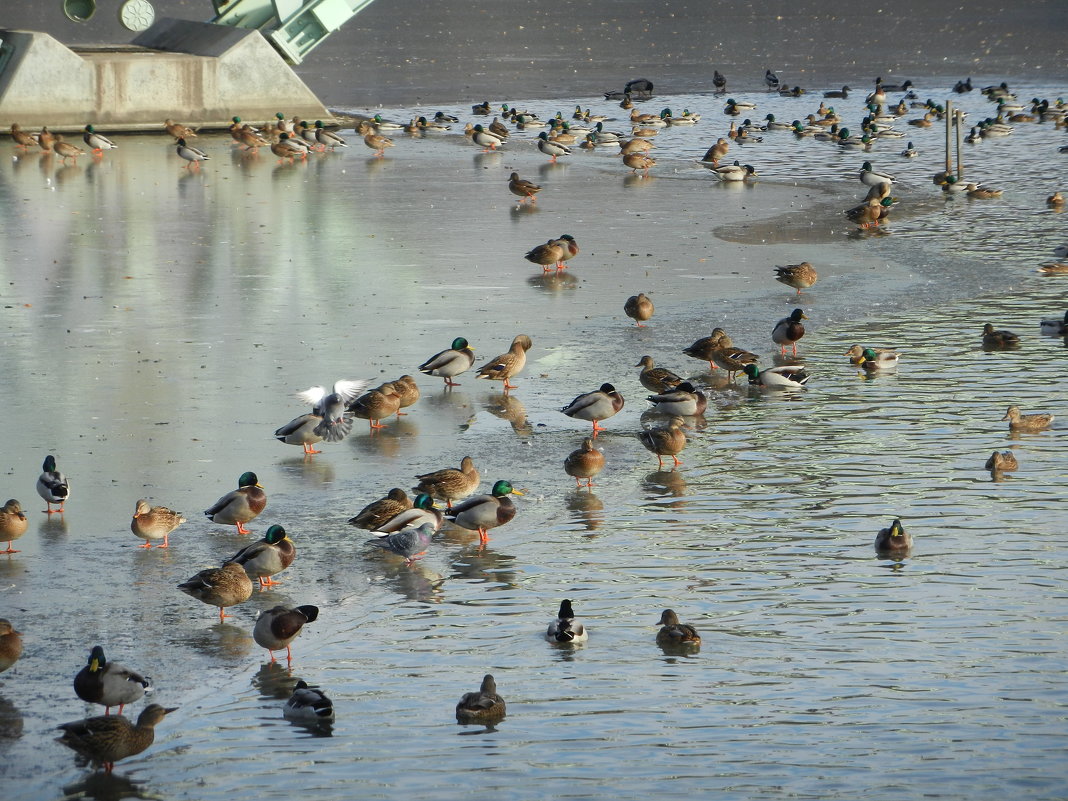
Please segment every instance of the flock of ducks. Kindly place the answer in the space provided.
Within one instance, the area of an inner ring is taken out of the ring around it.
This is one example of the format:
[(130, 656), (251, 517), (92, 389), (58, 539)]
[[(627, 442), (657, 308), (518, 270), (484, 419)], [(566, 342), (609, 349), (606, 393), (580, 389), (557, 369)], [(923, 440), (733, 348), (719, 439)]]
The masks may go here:
[[(510, 496), (524, 494), (505, 479), (496, 480), (488, 494), (476, 494), (482, 479), (471, 455), (459, 464), (415, 476), (412, 499), (398, 486), (351, 517), (350, 524), (371, 533), (368, 545), (412, 562), (422, 557), (445, 521), (477, 533), (484, 544), (491, 529), (508, 524), (518, 512)], [(648, 153), (660, 128), (695, 125), (702, 117), (689, 111), (641, 114), (632, 103), (652, 94), (651, 82), (631, 83), (619, 99), (630, 112), (631, 134), (606, 130), (605, 119), (577, 106), (569, 121), (560, 114), (550, 122), (504, 105), (489, 125), (469, 124), (465, 132), (473, 144), (491, 152), (502, 147), (514, 131), (539, 130), (534, 145), (552, 161), (572, 155), (571, 145), (618, 147), (624, 166), (647, 175), (656, 162)], [(132, 723), (120, 713), (150, 690), (150, 679), (108, 659), (97, 645), (73, 683), (78, 698), (105, 706), (105, 715), (61, 724), (61, 742), (110, 771), (116, 761), (142, 752), (153, 743), (154, 729), (173, 709), (150, 703)], [(924, 113), (908, 123), (925, 128), (942, 113), (936, 104), (909, 102), (911, 82), (891, 87), (879, 80), (866, 101), (858, 135), (849, 134), (832, 108), (823, 105), (804, 122), (779, 123), (769, 113), (761, 126), (747, 120), (711, 146), (699, 161), (724, 182), (746, 181), (758, 174), (752, 165), (722, 164), (734, 142), (759, 141), (758, 132), (779, 131), (825, 139), (843, 148), (868, 150), (878, 138), (899, 138), (891, 122), (919, 107)], [(352, 432), (354, 418), (366, 419), (372, 433), (419, 399), (419, 387), (409, 375), (371, 389), (364, 381), (343, 380), (297, 393), (309, 410), (275, 430), (275, 438), (314, 456), (317, 444), (341, 442)], [(202, 570), (176, 586), (181, 592), (218, 609), (221, 621), (227, 608), (250, 600), (256, 581), (262, 589), (293, 563), (297, 550), (281, 525), (271, 525), (262, 538), (239, 550), (217, 567)], [(638, 431), (637, 440), (663, 464), (667, 456), (679, 467), (689, 421), (704, 414), (710, 399), (696, 381), (684, 379), (645, 356), (636, 364), (652, 410), (664, 423)], [(234, 117), (230, 129), (233, 145), (253, 154), (266, 147), (282, 162), (349, 145), (320, 121), (313, 124), (278, 113), (275, 121), (258, 129)], [(727, 374), (729, 382), (741, 373), (755, 389), (802, 390), (811, 378), (801, 363), (759, 368), (757, 355), (737, 347), (720, 327), (681, 352)], [(605, 422), (624, 408), (624, 398), (610, 382), (580, 394), (559, 411), (568, 417), (591, 423), (590, 434), (563, 461), (564, 472), (589, 489), (607, 462), (595, 441)], [(320, 613), (313, 605), (279, 606), (259, 612), (252, 635), (273, 661), (281, 650), (292, 660), (291, 643)], [(268, 496), (252, 471), (240, 475), (237, 486), (203, 512), (209, 520), (248, 535), (245, 525), (264, 512)], [(1008, 123), (1053, 121), (1063, 127), (1067, 108), (1034, 99), (1029, 114), (1017, 109), (1005, 85), (982, 90), (997, 104), (997, 114), (974, 127), (977, 138), (1008, 135)], [(375, 117), (359, 123), (355, 130), (378, 158), (395, 143), (386, 134), (422, 135), (445, 131), (459, 119), (439, 112), (431, 119), (417, 116), (405, 126)], [(878, 227), (890, 211), (894, 177), (865, 161), (857, 177), (869, 190), (865, 202), (845, 214), (861, 227)], [(169, 535), (187, 521), (183, 514), (141, 498), (136, 505), (130, 528), (146, 548), (169, 548)], [(475, 354), (466, 338), (459, 337), (417, 366), (421, 374), (441, 378), (446, 391), (460, 384), (455, 379), (475, 367)], [(489, 673), (476, 691), (464, 694), (454, 710), (461, 723), (490, 723), (505, 716), (506, 705)], [(518, 387), (510, 382), (523, 371), (532, 338), (519, 333), (507, 350), (476, 369), (476, 378), (500, 382), (505, 394)], [(300, 681), (282, 712), (289, 719), (316, 724), (334, 719), (333, 705), (323, 692)], [(50, 454), (44, 461), (36, 487), (50, 514), (63, 514), (71, 486)], [(574, 236), (567, 234), (532, 248), (524, 257), (545, 271), (562, 270), (580, 251)], [(670, 609), (662, 611), (656, 642), (668, 651), (699, 648), (701, 635)], [(30, 135), (13, 123), (10, 135), (18, 148), (35, 147), (73, 161), (87, 152), (45, 129)], [(583, 643), (590, 635), (575, 615), (571, 600), (565, 598), (544, 636), (554, 644)], [(892, 350), (857, 344), (845, 352), (851, 364), (869, 373), (897, 369), (900, 356)], [(910, 555), (914, 540), (897, 519), (876, 534), (875, 551), (882, 558), (900, 559)], [(189, 144), (198, 132), (168, 118), (163, 125), (185, 167), (196, 170), (210, 156)], [(806, 316), (800, 307), (774, 325), (770, 340), (796, 358)], [(815, 266), (807, 261), (774, 267), (774, 279), (796, 290), (798, 298), (819, 280)], [(10, 547), (28, 528), (20, 502), (11, 498), (0, 511), (0, 539)], [(0, 673), (14, 665), (22, 651), (21, 635), (7, 619), (0, 619)], [(1013, 405), (1003, 418), (1013, 432), (1039, 432), (1051, 426), (1052, 414), (1024, 414)], [(989, 199), (1001, 193), (947, 174), (935, 177), (946, 193)], [(641, 328), (656, 314), (651, 297), (640, 292), (626, 299), (623, 312)], [(535, 204), (542, 187), (512, 171), (506, 189), (523, 204)], [(985, 349), (1018, 347), (1019, 336), (987, 325), (981, 334)], [(90, 124), (83, 130), (83, 141), (95, 158), (118, 146)], [(995, 451), (985, 465), (994, 474), (1019, 469), (1014, 453)], [(1042, 335), (1064, 337), (1068, 331), (1068, 311), (1062, 319), (1041, 320)], [(764, 75), (768, 90), (798, 98), (804, 91), (784, 86), (770, 70)], [(729, 99), (722, 112), (731, 118), (752, 110), (756, 105)], [(850, 87), (824, 92), (824, 98), (848, 99)], [(494, 113), (486, 101), (471, 108), (474, 116)], [(715, 71), (715, 91), (726, 93), (726, 77)], [(908, 93), (891, 106), (886, 96), (889, 91)], [(1051, 207), (1065, 203), (1058, 191), (1047, 199)], [(901, 156), (915, 156), (911, 141)]]

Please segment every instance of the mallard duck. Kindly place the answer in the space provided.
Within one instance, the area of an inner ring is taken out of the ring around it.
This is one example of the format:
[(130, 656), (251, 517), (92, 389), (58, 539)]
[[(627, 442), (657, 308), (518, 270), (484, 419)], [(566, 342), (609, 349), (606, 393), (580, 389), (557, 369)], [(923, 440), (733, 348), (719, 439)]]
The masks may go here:
[(1051, 195), (1046, 198), (1046, 205), (1052, 208), (1059, 209), (1065, 207), (1065, 199), (1063, 195), (1060, 191), (1056, 191)]
[(683, 428), (685, 422), (682, 417), (676, 416), (671, 418), (666, 426), (644, 430), (639, 433), (638, 437), (643, 446), (658, 457), (658, 466), (663, 469), (663, 456), (671, 456), (676, 467), (682, 463), (676, 456), (685, 448), (687, 440)]
[(1058, 262), (1051, 262), (1040, 265), (1038, 268), (1038, 272), (1048, 275), (1063, 274), (1068, 273), (1068, 263)]
[(536, 203), (536, 193), (540, 191), (542, 187), (536, 184), (531, 181), (520, 178), (518, 173), (513, 171), (510, 175), (508, 185), (509, 191), (518, 197), (522, 198), (521, 203), (526, 203), (528, 199), (532, 203)]
[(410, 507), (400, 511), (371, 530), (376, 534), (383, 535), (399, 531), (405, 528), (418, 527), (426, 523), (431, 524), (435, 530), (440, 529), (443, 519), (441, 511), (434, 507), (433, 497), (426, 493), (419, 493), (414, 499)]
[(332, 150), (338, 147), (348, 147), (346, 140), (337, 133), (326, 128), (321, 120), (316, 120), (314, 130), (315, 139), (318, 143), (324, 149), (328, 147)]
[(793, 350), (793, 355), (796, 356), (796, 343), (805, 335), (805, 330), (801, 320), (808, 319), (800, 308), (793, 310), (791, 315), (778, 321), (772, 330), (772, 340), (781, 346), (781, 354), (785, 355), (786, 346), (791, 346)]
[(197, 138), (196, 130), (167, 118), (164, 123), (165, 131), (176, 140), (183, 138)]
[(366, 146), (374, 151), (374, 156), (380, 158), (384, 156), (385, 149), (393, 147), (394, 143), (392, 139), (377, 133), (372, 132), (368, 132), (363, 135), (363, 141)]
[(1019, 407), (1014, 405), (1009, 407), (1002, 421), (1009, 421), (1009, 430), (1017, 432), (1036, 432), (1044, 430), (1049, 427), (1054, 419), (1054, 415), (1049, 413), (1021, 414)]
[(625, 402), (623, 397), (611, 383), (603, 383), (598, 390), (581, 394), (573, 399), (568, 405), (561, 409), (562, 413), (569, 417), (592, 422), (592, 436), (596, 437), (599, 432), (606, 429), (598, 425), (599, 421), (605, 420), (613, 416), (623, 408)]
[(12, 123), (11, 128), (11, 136), (17, 147), (24, 149), (24, 150), (32, 146), (36, 147), (39, 143), (37, 138), (32, 135), (28, 134), (23, 131), (18, 123)]
[(966, 187), (966, 193), (968, 197), (978, 199), (989, 199), (1000, 198), (1004, 192), (999, 189), (995, 189), (974, 183), (968, 183)]
[(636, 295), (631, 296), (625, 301), (624, 310), (625, 314), (636, 322), (636, 327), (644, 327), (643, 323), (651, 318), (655, 311), (653, 303), (643, 292)]
[(101, 764), (109, 774), (112, 770), (116, 761), (141, 753), (154, 742), (154, 727), (177, 708), (165, 708), (157, 704), (149, 704), (139, 715), (135, 725), (123, 716), (99, 716), (62, 724), (56, 727), (64, 732), (57, 740), (93, 762)]
[(859, 173), (859, 178), (862, 184), (869, 186), (875, 186), (882, 183), (893, 184), (897, 180), (891, 175), (886, 173), (875, 171), (872, 166), (871, 162), (865, 160)]
[(907, 556), (911, 550), (913, 543), (913, 537), (904, 530), (899, 519), (895, 519), (889, 527), (881, 529), (876, 536), (874, 546), (878, 555), (883, 558)]
[(283, 526), (275, 524), (268, 528), (262, 540), (250, 544), (241, 549), (223, 564), (235, 563), (242, 566), (250, 579), (257, 578), (261, 588), (275, 584), (271, 577), (289, 567), (296, 557), (296, 549)]
[(192, 167), (199, 169), (200, 163), (210, 159), (208, 155), (199, 149), (191, 146), (187, 144), (185, 138), (179, 138), (176, 143), (176, 151), (177, 155), (186, 161), (185, 169)]
[(774, 267), (776, 273), (775, 280), (796, 289), (799, 297), (803, 288), (807, 289), (814, 285), (818, 279), (817, 272), (810, 262), (804, 261), (798, 264), (779, 266)]
[(586, 479), (585, 486), (592, 487), (594, 477), (598, 475), (603, 469), (605, 464), (605, 455), (594, 446), (592, 438), (588, 437), (583, 440), (581, 447), (571, 452), (564, 460), (564, 472), (576, 479), (576, 487), (582, 487), (582, 479)]
[(877, 227), (889, 216), (890, 208), (895, 201), (892, 197), (887, 196), (882, 198), (872, 198), (863, 203), (848, 210), (844, 213), (849, 219), (863, 229)]
[(564, 257), (564, 246), (557, 240), (548, 240), (545, 244), (539, 245), (533, 248), (524, 255), (525, 259), (542, 267), (544, 272), (550, 272), (553, 268), (562, 269)]
[(550, 642), (566, 644), (567, 643), (578, 643), (585, 642), (588, 638), (588, 633), (581, 621), (576, 619), (570, 599), (564, 599), (560, 605), (557, 618), (549, 624), (546, 633), (546, 639)]
[[(323, 437), (316, 433), (316, 429), (323, 423), (323, 416), (313, 413), (306, 413), (295, 418), (275, 431), (274, 435), (276, 439), (287, 444), (298, 445), (302, 446), (305, 455), (314, 455), (322, 452), (312, 446), (323, 441)], [(351, 419), (347, 424), (351, 430)]]
[(10, 554), (20, 552), (11, 547), (12, 542), (24, 535), (28, 528), (28, 521), (19, 501), (15, 499), (9, 499), (0, 510), (0, 542), (7, 542), (7, 549), (0, 553)]
[(509, 351), (491, 360), (478, 369), (476, 377), (480, 379), (502, 381), (504, 394), (517, 387), (509, 383), (509, 379), (522, 371), (526, 362), (526, 353), (532, 346), (532, 341), (529, 336), (521, 334), (514, 337)]
[(270, 147), (271, 143), (266, 139), (260, 136), (256, 131), (246, 124), (237, 130), (234, 136), (235, 141), (239, 144), (243, 146), (246, 151), (250, 150), (256, 152), (261, 147)]
[(804, 365), (787, 365), (771, 367), (761, 370), (755, 364), (745, 365), (743, 372), (748, 376), (750, 386), (751, 385), (774, 389), (786, 389), (803, 387), (811, 377), (804, 370)]
[(907, 158), (912, 158), (918, 156), (918, 150), (914, 147), (913, 142), (909, 141), (905, 149), (901, 152), (900, 156)]
[(513, 494), (522, 496), (522, 492), (513, 488), (508, 480), (498, 480), (493, 486), (490, 495), (479, 495), (468, 498), (446, 511), (445, 516), (458, 526), (465, 529), (478, 531), (481, 543), (488, 541), (488, 530), (505, 524), (513, 519), (517, 510), (509, 496)]
[(860, 357), (856, 362), (857, 366), (862, 366), (866, 371), (871, 372), (893, 369), (897, 367), (899, 359), (899, 354), (890, 350), (879, 350), (871, 348), (864, 348)]
[(561, 248), (561, 260), (557, 268), (566, 268), (566, 262), (576, 256), (580, 251), (580, 249), (574, 236), (565, 233), (553, 242)]
[(775, 73), (767, 69), (764, 79), (769, 91), (778, 91), (780, 87), (780, 80)]
[(497, 135), (486, 130), (479, 124), (473, 127), (471, 134), (471, 138), (474, 144), (482, 148), (482, 153), (495, 151), (503, 145), (504, 139)]
[(258, 645), (268, 650), (271, 662), (275, 662), (274, 651), (285, 649), (287, 653), (287, 661), (291, 662), (290, 644), (299, 634), (305, 624), (316, 621), (320, 609), (313, 605), (303, 605), (291, 608), (281, 605), (277, 605), (271, 609), (262, 611), (256, 620), (253, 630), (253, 638)]
[(477, 489), (481, 480), (480, 474), (470, 456), (464, 456), (458, 468), (447, 468), (416, 476), (418, 483), (412, 490), (446, 501), (448, 508), (452, 509), (452, 503), (472, 495)]
[(396, 413), (398, 417), (408, 414), (399, 410), (413, 406), (421, 397), (421, 393), (418, 385), (410, 374), (406, 374), (390, 382), (400, 399), (398, 411)]
[(492, 134), (502, 141), (507, 140), (510, 135), (510, 131), (505, 124), (500, 121), (497, 117), (495, 117), (489, 124), (487, 129), (489, 134)]
[(267, 497), (255, 473), (248, 471), (241, 475), (238, 482), (238, 489), (224, 495), (203, 513), (210, 521), (225, 525), (236, 525), (238, 535), (251, 533), (243, 525), (258, 516), (266, 506)]
[(719, 161), (725, 157), (729, 149), (730, 144), (727, 139), (720, 137), (705, 153), (699, 161), (706, 166), (710, 165), (714, 168), (719, 166)]
[(10, 668), (20, 657), (23, 649), (21, 637), (21, 633), (15, 629), (8, 619), (0, 618), (0, 673), (4, 672)]
[(636, 137), (626, 141), (619, 142), (620, 152), (623, 155), (634, 153), (646, 153), (657, 146), (650, 141), (640, 137)]
[(555, 163), (559, 156), (567, 156), (571, 155), (571, 151), (568, 146), (560, 142), (550, 139), (547, 132), (543, 131), (538, 134), (536, 145), (542, 153), (550, 156), (550, 162)]
[(847, 99), (848, 95), (851, 90), (848, 85), (844, 85), (840, 90), (830, 90), (823, 93), (823, 98), (836, 98)]
[(877, 348), (868, 348), (854, 343), (843, 355), (849, 357), (850, 363), (856, 366), (860, 366), (865, 359), (864, 352), (867, 350), (873, 350), (877, 355), (881, 353), (894, 353), (894, 351)]
[[(54, 134), (52, 148), (57, 155), (61, 156), (61, 161), (65, 164), (68, 158), (76, 161), (77, 157), (85, 154), (85, 151), (73, 144), (66, 142), (61, 134)], [(43, 132), (42, 134), (42, 142), (43, 140)]]
[(982, 336), (983, 347), (989, 350), (996, 349), (1006, 349), (1018, 347), (1020, 343), (1020, 337), (1013, 332), (1006, 330), (995, 330), (992, 324), (988, 323), (984, 325)]
[(229, 616), (224, 613), (224, 608), (246, 602), (252, 596), (253, 584), (243, 566), (234, 562), (229, 562), (220, 568), (211, 568), (200, 571), (186, 581), (177, 585), (181, 591), (207, 604), (218, 607), (220, 621)]
[(411, 509), (413, 504), (403, 489), (394, 486), (385, 497), (372, 502), (366, 506), (356, 515), (348, 520), (349, 524), (368, 530), (372, 530), (391, 519), (401, 512)]
[(1015, 455), (1010, 451), (1007, 450), (1003, 452), (994, 451), (984, 465), (985, 468), (993, 472), (1009, 472), (1017, 470), (1019, 466)]
[(713, 168), (712, 170), (721, 181), (728, 182), (739, 182), (744, 181), (751, 177), (756, 177), (758, 174), (752, 165), (741, 165), (737, 160), (731, 165), (725, 165)]
[(487, 115), (491, 113), (491, 107), (488, 101), (482, 101), (484, 102), (472, 105), (472, 114), (479, 115)]
[(38, 144), (43, 152), (54, 152), (54, 145), (57, 140), (57, 136), (49, 131), (45, 125), (42, 129), (37, 138)]
[[(65, 503), (69, 498), (70, 488), (68, 479), (58, 470), (54, 456), (48, 454), (43, 463), (42, 472), (37, 480), (36, 487), (38, 493), (46, 502), (47, 507), (46, 514), (58, 513), (63, 514)], [(52, 511), (51, 507), (53, 504), (58, 505), (58, 509)]]
[(714, 365), (727, 371), (728, 375), (728, 381), (733, 381), (737, 373), (741, 372), (747, 364), (755, 364), (760, 359), (757, 355), (739, 348), (731, 347), (721, 347), (711, 351), (708, 355)]
[(491, 674), (486, 674), (481, 682), (480, 691), (465, 693), (456, 706), (456, 716), (459, 723), (477, 723), (497, 721), (506, 715), (506, 704), (503, 698), (497, 693), (495, 681)]
[(1068, 311), (1066, 311), (1063, 319), (1046, 319), (1040, 321), (1040, 333), (1046, 336), (1063, 337), (1068, 336)]
[(405, 558), (406, 564), (410, 565), (426, 553), (432, 536), (436, 529), (432, 523), (425, 523), (417, 527), (407, 527), (397, 531), (388, 533), (383, 536), (367, 539), (368, 543), (374, 546), (391, 552)]
[(647, 175), (652, 167), (656, 165), (656, 160), (642, 152), (637, 152), (633, 153), (624, 153), (622, 156), (622, 163), (636, 173), (640, 171)]
[(95, 131), (93, 125), (89, 124), (83, 128), (83, 140), (95, 156), (101, 156), (104, 150), (117, 149), (117, 145), (105, 136)]
[(394, 383), (386, 383), (365, 393), (349, 403), (348, 410), (356, 417), (369, 420), (369, 428), (372, 432), (385, 427), (381, 420), (398, 413), (401, 407), (401, 397)]
[(460, 386), (452, 378), (470, 369), (474, 362), (474, 353), (466, 339), (458, 336), (452, 343), (451, 347), (432, 356), (419, 366), (419, 371), (425, 374), (442, 377), (446, 387)]
[(156, 547), (163, 548), (169, 547), (169, 534), (187, 520), (181, 514), (163, 506), (152, 506), (147, 499), (139, 499), (136, 504), (135, 511), (131, 523), (131, 531), (146, 542), (140, 548), (152, 548), (152, 540), (164, 540)]
[(288, 133), (284, 132), (279, 135), (279, 140), (271, 144), (271, 150), (273, 154), (279, 157), (279, 164), (288, 158), (291, 164), (297, 158), (305, 159), (307, 156), (307, 149), (299, 145), (295, 139), (291, 138)]
[(732, 343), (729, 337), (722, 328), (716, 327), (709, 336), (697, 340), (682, 351), (686, 355), (696, 359), (708, 362), (711, 370), (717, 367), (712, 359), (712, 353), (720, 348), (731, 347)]
[(707, 407), (707, 396), (688, 381), (684, 381), (668, 392), (648, 396), (647, 400), (654, 405), (650, 411), (655, 413), (673, 416), (693, 416), (702, 415)]
[(320, 724), (332, 722), (335, 718), (333, 703), (319, 688), (309, 686), (304, 680), (298, 680), (293, 692), (283, 708), (283, 717), (293, 722), (307, 724)]
[(643, 367), (639, 375), (639, 380), (643, 387), (655, 393), (662, 393), (674, 388), (683, 382), (682, 378), (668, 369), (661, 367), (656, 367), (652, 356), (645, 355), (634, 367)]
[(120, 716), (124, 706), (140, 699), (151, 682), (139, 673), (118, 663), (107, 661), (102, 647), (98, 645), (92, 648), (87, 664), (76, 675), (73, 682), (74, 690), (78, 697), (87, 702), (104, 705), (109, 715), (111, 706), (118, 706)]
[(692, 648), (701, 645), (701, 637), (692, 625), (681, 624), (676, 613), (671, 609), (664, 609), (658, 623), (660, 627), (656, 637), (656, 643), (662, 647), (683, 647)]

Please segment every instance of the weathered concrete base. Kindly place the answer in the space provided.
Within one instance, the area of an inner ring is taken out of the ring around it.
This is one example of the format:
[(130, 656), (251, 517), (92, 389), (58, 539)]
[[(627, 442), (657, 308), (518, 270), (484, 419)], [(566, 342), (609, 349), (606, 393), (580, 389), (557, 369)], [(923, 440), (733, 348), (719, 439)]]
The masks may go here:
[(89, 122), (102, 131), (159, 131), (167, 118), (198, 128), (226, 128), (234, 115), (254, 124), (273, 119), (276, 113), (333, 123), (330, 113), (258, 31), (173, 19), (161, 19), (128, 45), (69, 48), (43, 32), (0, 30), (0, 127), (6, 129), (13, 121), (30, 130), (44, 125), (55, 131), (79, 131)]

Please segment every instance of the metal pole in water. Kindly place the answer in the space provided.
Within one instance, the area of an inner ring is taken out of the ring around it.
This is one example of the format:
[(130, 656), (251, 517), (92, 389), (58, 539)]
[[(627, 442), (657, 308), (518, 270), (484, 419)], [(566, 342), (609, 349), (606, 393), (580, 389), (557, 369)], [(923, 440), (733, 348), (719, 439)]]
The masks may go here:
[(955, 115), (951, 100), (947, 100), (946, 105), (945, 153), (945, 173), (948, 178), (952, 171), (951, 144), (951, 125)]
[(958, 182), (962, 179), (963, 173), (963, 167), (961, 159), (961, 146), (962, 134), (963, 112), (959, 110), (954, 110), (954, 120), (956, 128), (956, 155), (957, 165), (956, 174)]

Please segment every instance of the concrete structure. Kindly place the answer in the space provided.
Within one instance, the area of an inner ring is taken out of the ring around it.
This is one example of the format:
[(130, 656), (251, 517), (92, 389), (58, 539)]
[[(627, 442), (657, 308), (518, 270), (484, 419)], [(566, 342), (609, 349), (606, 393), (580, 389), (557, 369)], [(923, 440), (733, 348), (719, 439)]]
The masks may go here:
[(174, 19), (161, 19), (127, 45), (68, 47), (42, 32), (0, 30), (0, 125), (4, 130), (14, 121), (28, 130), (47, 125), (53, 131), (79, 131), (89, 122), (104, 132), (159, 130), (167, 117), (194, 127), (225, 128), (234, 114), (253, 124), (274, 118), (276, 113), (333, 123), (330, 113), (259, 31)]

